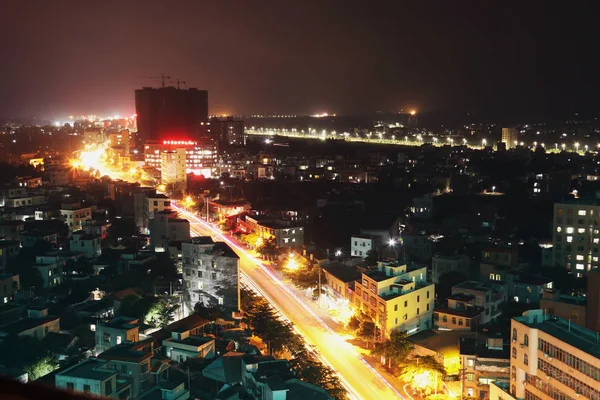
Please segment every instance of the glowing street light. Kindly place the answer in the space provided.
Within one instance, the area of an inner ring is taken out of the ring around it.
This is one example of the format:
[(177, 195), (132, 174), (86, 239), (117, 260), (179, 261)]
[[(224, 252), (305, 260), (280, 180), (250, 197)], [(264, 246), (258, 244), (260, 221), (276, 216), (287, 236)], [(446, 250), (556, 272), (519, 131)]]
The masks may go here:
[(588, 145), (585, 145), (584, 147), (585, 149), (586, 154), (588, 151)]
[(463, 138), (463, 145), (467, 145), (467, 139), (465, 138)]
[(566, 145), (567, 144), (563, 143), (561, 145), (562, 150), (564, 151), (566, 149)]
[(576, 151), (578, 151), (580, 144), (577, 142), (575, 142), (575, 145), (574, 143)]
[(299, 269), (300, 268), (300, 264), (295, 260), (294, 253), (289, 253), (288, 261), (285, 267), (287, 269), (291, 271), (295, 271)]
[(335, 251), (335, 256), (337, 257), (341, 257), (342, 255), (342, 251), (339, 249)]
[(416, 110), (411, 110), (410, 113), (411, 117), (412, 116), (416, 115)]
[(395, 247), (397, 243), (397, 240), (394, 238), (392, 238), (390, 237), (387, 242), (388, 246), (393, 247)]
[(482, 139), (482, 147), (485, 147), (487, 143), (487, 140), (486, 139)]

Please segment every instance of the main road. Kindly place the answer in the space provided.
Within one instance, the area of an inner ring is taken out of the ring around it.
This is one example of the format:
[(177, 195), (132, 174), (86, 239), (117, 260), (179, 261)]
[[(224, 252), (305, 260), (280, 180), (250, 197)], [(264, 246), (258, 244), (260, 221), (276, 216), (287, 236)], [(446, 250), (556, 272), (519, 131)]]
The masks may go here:
[(389, 383), (361, 357), (354, 347), (337, 334), (299, 298), (274, 274), (258, 260), (214, 227), (182, 208), (172, 203), (172, 208), (182, 216), (188, 219), (190, 223), (191, 231), (194, 235), (211, 236), (216, 239), (227, 243), (239, 256), (242, 281), (263, 296), (286, 318), (293, 323), (297, 331), (319, 354), (321, 359), (338, 373), (351, 398), (368, 400), (403, 399), (399, 392), (392, 387)]

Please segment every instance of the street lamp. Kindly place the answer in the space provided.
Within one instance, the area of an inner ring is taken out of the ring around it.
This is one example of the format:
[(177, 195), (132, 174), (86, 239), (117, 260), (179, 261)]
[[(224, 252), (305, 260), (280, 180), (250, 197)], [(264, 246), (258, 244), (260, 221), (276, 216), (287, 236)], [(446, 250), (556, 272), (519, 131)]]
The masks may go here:
[(482, 139), (482, 147), (485, 147), (487, 143), (486, 139)]
[(388, 246), (393, 247), (397, 244), (397, 240), (394, 238), (392, 238), (390, 237), (387, 242)]
[(335, 251), (335, 256), (337, 257), (341, 257), (342, 255), (342, 251), (339, 249)]
[(566, 145), (567, 144), (563, 143), (561, 145), (562, 150), (564, 151), (566, 149)]
[(578, 152), (579, 147), (579, 143), (577, 142), (575, 142), (575, 145), (574, 143), (576, 151)]
[(494, 186), (492, 186), (492, 193), (496, 193), (495, 192), (496, 187)]

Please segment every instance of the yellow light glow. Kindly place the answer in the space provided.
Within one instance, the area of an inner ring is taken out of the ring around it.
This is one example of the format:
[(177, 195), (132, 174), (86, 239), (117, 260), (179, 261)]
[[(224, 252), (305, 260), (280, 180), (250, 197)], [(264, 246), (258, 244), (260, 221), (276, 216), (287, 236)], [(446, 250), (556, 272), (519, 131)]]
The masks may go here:
[(295, 260), (294, 255), (295, 254), (291, 253), (289, 255), (288, 261), (285, 267), (289, 270), (292, 271), (298, 270), (300, 268), (300, 264)]
[(258, 237), (256, 240), (255, 245), (255, 247), (261, 247), (264, 242), (262, 237)]
[(192, 197), (193, 196), (187, 196), (185, 197), (182, 203), (182, 205), (186, 208), (190, 208), (194, 206), (195, 206), (196, 203)]
[(428, 387), (432, 386), (433, 380), (433, 379), (432, 375), (430, 371), (425, 371), (415, 375), (414, 374), (411, 384), (412, 387), (416, 388), (425, 389)]

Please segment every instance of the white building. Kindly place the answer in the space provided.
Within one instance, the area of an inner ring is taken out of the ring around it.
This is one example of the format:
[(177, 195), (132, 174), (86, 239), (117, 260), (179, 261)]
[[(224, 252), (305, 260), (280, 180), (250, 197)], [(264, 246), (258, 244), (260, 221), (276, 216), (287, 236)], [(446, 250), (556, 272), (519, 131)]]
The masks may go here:
[(75, 232), (70, 241), (70, 250), (76, 252), (84, 253), (86, 258), (93, 258), (97, 257), (101, 255), (101, 236), (97, 235), (90, 234), (86, 234), (82, 232)]
[(589, 270), (600, 266), (600, 206), (591, 202), (575, 201), (571, 203), (554, 203), (553, 237), (554, 265), (566, 268), (578, 277), (582, 277)]
[(84, 222), (92, 219), (92, 207), (82, 207), (80, 202), (73, 202), (71, 203), (62, 203), (60, 212), (61, 214), (61, 219), (66, 223), (71, 231), (76, 231), (81, 230)]
[(510, 388), (497, 385), (491, 388), (491, 399), (564, 399), (600, 399), (600, 352), (597, 333), (560, 318), (546, 314), (543, 310), (529, 310), (520, 317), (513, 318), (511, 323), (512, 335)]
[(380, 237), (371, 235), (357, 235), (351, 237), (351, 251), (350, 255), (352, 256), (365, 258), (368, 252), (372, 250), (377, 251), (380, 244)]
[(117, 371), (114, 369), (109, 369), (107, 361), (95, 359), (87, 359), (60, 372), (55, 375), (55, 384), (56, 388), (74, 392), (72, 391), (80, 392), (86, 395), (92, 395), (100, 397), (119, 398), (128, 398), (131, 392), (131, 383), (126, 381), (120, 382), (117, 381)]
[(182, 260), (184, 295), (184, 309), (188, 312), (194, 309), (195, 303), (202, 302), (207, 306), (218, 305), (229, 311), (234, 312), (240, 310), (239, 277), (239, 256), (224, 242), (213, 242), (212, 237), (194, 237), (187, 243), (182, 243)]
[(161, 183), (165, 185), (170, 191), (177, 192), (184, 192), (187, 187), (186, 160), (186, 148), (177, 148), (170, 150), (166, 150), (161, 153)]

